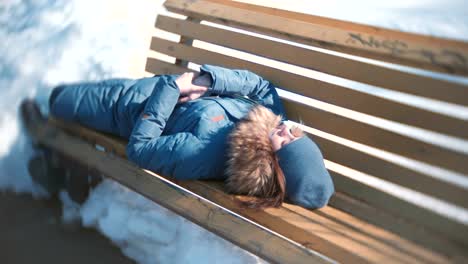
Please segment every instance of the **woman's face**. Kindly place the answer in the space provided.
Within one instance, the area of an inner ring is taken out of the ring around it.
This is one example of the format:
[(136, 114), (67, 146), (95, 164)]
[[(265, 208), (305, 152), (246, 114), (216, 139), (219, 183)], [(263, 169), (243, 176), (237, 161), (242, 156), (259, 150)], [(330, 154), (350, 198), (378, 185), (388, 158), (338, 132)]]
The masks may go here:
[(271, 130), (269, 137), (270, 141), (275, 152), (277, 151), (288, 144), (300, 138), (300, 136), (294, 135), (296, 133), (292, 133), (290, 129), (286, 124), (282, 123), (281, 123), (275, 128)]

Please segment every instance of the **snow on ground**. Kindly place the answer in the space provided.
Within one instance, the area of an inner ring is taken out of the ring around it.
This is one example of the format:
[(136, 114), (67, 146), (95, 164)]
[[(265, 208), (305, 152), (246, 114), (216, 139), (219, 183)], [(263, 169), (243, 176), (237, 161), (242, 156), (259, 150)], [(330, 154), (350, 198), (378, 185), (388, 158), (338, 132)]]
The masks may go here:
[[(32, 97), (40, 101), (43, 110), (47, 113), (47, 99), (53, 86), (63, 82), (103, 79), (111, 77), (128, 77), (142, 71), (142, 62), (134, 59), (145, 57), (148, 47), (148, 33), (152, 27), (156, 13), (161, 11), (161, 0), (116, 0), (112, 1), (98, 0), (4, 0), (0, 2), (0, 156), (0, 190), (8, 189), (18, 192), (28, 192), (39, 197), (47, 195), (32, 182), (26, 168), (26, 163), (32, 154), (30, 143), (23, 131), (18, 114), (18, 106), (23, 98)], [(82, 207), (72, 203), (65, 192), (60, 193), (64, 205), (64, 220), (71, 221), (78, 218), (87, 226), (96, 228), (118, 245), (127, 256), (141, 263), (196, 263), (200, 262), (249, 263), (262, 261), (226, 241), (179, 217), (112, 181), (106, 180), (96, 188)], [(303, 12), (431, 35), (468, 40), (468, 9), (463, 0), (395, 0), (390, 2), (364, 0), (358, 1), (332, 0), (320, 3), (304, 0), (286, 1), (261, 1), (257, 3)]]

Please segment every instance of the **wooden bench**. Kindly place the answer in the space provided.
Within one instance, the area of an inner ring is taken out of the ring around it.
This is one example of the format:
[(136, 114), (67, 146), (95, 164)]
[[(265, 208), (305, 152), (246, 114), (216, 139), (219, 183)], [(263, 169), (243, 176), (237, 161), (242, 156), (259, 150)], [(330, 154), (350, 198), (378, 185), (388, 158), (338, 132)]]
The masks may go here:
[[(468, 86), (455, 76), (468, 76), (468, 43), (412, 34), (236, 2), (212, 0), (167, 0), (164, 7), (177, 15), (158, 15), (156, 29), (174, 33), (181, 36), (178, 42), (155, 37), (151, 40), (151, 50), (171, 57), (148, 58), (146, 68), (149, 73), (168, 74), (197, 70), (197, 65), (206, 63), (250, 70), (266, 78), (282, 89), (303, 96), (297, 97), (280, 90), (290, 119), (304, 124), (308, 133), (321, 147), (337, 191), (326, 208), (311, 211), (286, 203), (282, 208), (257, 211), (238, 208), (230, 195), (224, 194), (222, 183), (201, 181), (173, 182), (148, 171), (139, 169), (125, 159), (125, 141), (75, 124), (70, 124), (51, 118), (48, 123), (30, 126), (37, 144), (53, 150), (62, 159), (72, 160), (86, 170), (109, 177), (268, 261), (282, 263), (342, 262), (347, 263), (443, 263), (468, 261), (468, 228), (466, 219), (461, 219), (468, 205), (468, 166), (467, 151), (468, 125), (465, 108), (465, 117), (438, 112), (440, 101), (463, 108), (468, 104)], [(402, 101), (405, 96), (415, 101), (422, 100), (422, 108)]]

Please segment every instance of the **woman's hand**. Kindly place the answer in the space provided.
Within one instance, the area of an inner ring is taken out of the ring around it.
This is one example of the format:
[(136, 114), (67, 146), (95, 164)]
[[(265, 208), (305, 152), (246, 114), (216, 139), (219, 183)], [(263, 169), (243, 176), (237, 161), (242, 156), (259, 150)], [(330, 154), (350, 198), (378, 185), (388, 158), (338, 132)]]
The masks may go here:
[(178, 77), (175, 81), (180, 91), (180, 97), (178, 101), (180, 103), (188, 102), (188, 101), (197, 99), (203, 95), (208, 89), (209, 83), (205, 80), (200, 81), (196, 81), (196, 78), (200, 75), (190, 72), (186, 72)]

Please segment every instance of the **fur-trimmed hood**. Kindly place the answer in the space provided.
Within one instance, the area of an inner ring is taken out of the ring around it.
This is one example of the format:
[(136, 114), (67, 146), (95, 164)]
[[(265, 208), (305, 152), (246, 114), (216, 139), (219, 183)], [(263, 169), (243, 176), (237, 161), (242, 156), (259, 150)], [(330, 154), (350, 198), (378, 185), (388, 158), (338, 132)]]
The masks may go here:
[(269, 139), (269, 132), (278, 125), (282, 118), (265, 107), (257, 104), (248, 114), (243, 120), (239, 121), (229, 136), (228, 163), (225, 173), (227, 177), (226, 184), (227, 189), (232, 193), (267, 198), (273, 197), (278, 194), (279, 186), (275, 169), (276, 157)]

